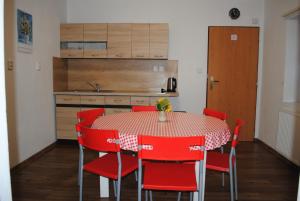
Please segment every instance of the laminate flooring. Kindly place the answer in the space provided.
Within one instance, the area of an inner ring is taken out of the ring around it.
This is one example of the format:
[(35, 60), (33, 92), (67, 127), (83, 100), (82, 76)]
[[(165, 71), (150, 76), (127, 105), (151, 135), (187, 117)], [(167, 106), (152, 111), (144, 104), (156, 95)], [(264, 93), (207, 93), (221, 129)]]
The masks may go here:
[[(52, 149), (30, 163), (23, 167), (14, 169), (11, 174), (13, 199), (15, 201), (74, 201), (78, 200), (78, 188), (77, 184), (78, 146), (76, 143), (57, 142), (53, 149)], [(299, 170), (286, 162), (267, 150), (261, 143), (245, 142), (241, 142), (237, 149), (238, 164), (237, 162), (238, 174), (239, 196), (239, 201), (295, 201), (297, 197)], [(229, 185), (229, 178), (225, 175), (225, 187), (221, 187), (221, 174), (207, 170), (206, 183), (205, 201), (225, 201), (230, 200)], [(114, 201), (112, 184), (110, 181), (110, 198), (99, 199), (99, 185), (97, 176), (86, 173), (84, 175), (84, 201)], [(137, 200), (137, 185), (133, 174), (126, 177), (122, 180), (122, 184), (121, 201), (133, 201)], [(153, 191), (154, 201), (167, 201), (176, 200), (177, 192), (157, 192)], [(89, 160), (98, 155), (89, 151), (84, 159)], [(189, 200), (188, 193), (183, 193), (182, 201)]]

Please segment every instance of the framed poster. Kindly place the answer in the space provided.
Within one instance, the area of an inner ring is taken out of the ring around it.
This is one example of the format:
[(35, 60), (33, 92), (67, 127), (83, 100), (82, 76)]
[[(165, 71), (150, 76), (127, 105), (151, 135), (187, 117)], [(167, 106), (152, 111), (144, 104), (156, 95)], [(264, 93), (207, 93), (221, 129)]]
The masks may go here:
[(22, 52), (24, 52), (31, 53), (32, 51), (33, 42), (32, 25), (32, 15), (23, 11), (19, 9), (17, 9), (17, 34), (18, 50)]

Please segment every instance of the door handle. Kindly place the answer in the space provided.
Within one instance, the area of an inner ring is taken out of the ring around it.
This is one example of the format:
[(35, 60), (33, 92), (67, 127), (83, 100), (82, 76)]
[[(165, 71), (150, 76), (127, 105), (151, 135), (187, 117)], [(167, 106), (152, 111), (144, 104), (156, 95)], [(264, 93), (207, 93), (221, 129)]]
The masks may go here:
[(219, 80), (215, 80), (213, 76), (210, 76), (209, 80), (210, 84), (210, 88), (212, 91), (215, 84), (221, 82)]

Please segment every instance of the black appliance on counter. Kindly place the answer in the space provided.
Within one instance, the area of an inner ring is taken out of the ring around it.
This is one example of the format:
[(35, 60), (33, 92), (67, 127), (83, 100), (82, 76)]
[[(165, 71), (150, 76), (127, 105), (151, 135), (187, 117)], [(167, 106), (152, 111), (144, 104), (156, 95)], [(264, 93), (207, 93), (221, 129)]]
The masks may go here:
[(176, 92), (177, 84), (177, 82), (176, 78), (172, 77), (169, 77), (167, 81), (167, 92)]

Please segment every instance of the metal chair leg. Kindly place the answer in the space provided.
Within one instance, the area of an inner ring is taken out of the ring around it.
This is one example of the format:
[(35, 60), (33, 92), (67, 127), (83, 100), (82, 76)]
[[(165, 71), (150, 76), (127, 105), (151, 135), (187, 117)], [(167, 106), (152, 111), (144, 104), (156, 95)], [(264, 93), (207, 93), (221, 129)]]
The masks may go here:
[(233, 178), (233, 171), (232, 164), (230, 164), (230, 174), (229, 172), (230, 180), (230, 189), (231, 201), (234, 201), (234, 194), (233, 190), (234, 186), (233, 181), (234, 183)]
[(234, 167), (234, 177), (235, 191), (235, 200), (238, 200), (238, 192), (237, 177), (237, 173), (236, 162), (235, 160)]
[(116, 186), (116, 182), (117, 181), (113, 180), (113, 186), (114, 192), (114, 196), (117, 197), (117, 191)]
[(151, 189), (149, 192), (150, 200), (151, 201), (153, 201), (152, 193)]
[(148, 190), (145, 190), (145, 201), (148, 201)]
[[(225, 185), (225, 175), (226, 174), (222, 173), (222, 187), (226, 186)], [(224, 152), (224, 148), (222, 145), (220, 148), (222, 155)]]
[(80, 189), (79, 196), (79, 200), (82, 201), (83, 199), (83, 174), (82, 169), (81, 167), (80, 172), (79, 185)]
[(190, 201), (193, 201), (193, 192), (190, 192)]
[(78, 169), (78, 179), (77, 184), (80, 185), (80, 181), (81, 167), (81, 152), (79, 148), (79, 156)]
[(117, 201), (120, 201), (121, 185), (121, 178), (119, 178), (117, 184)]
[(178, 194), (177, 201), (180, 201), (181, 199), (181, 192), (178, 192)]

